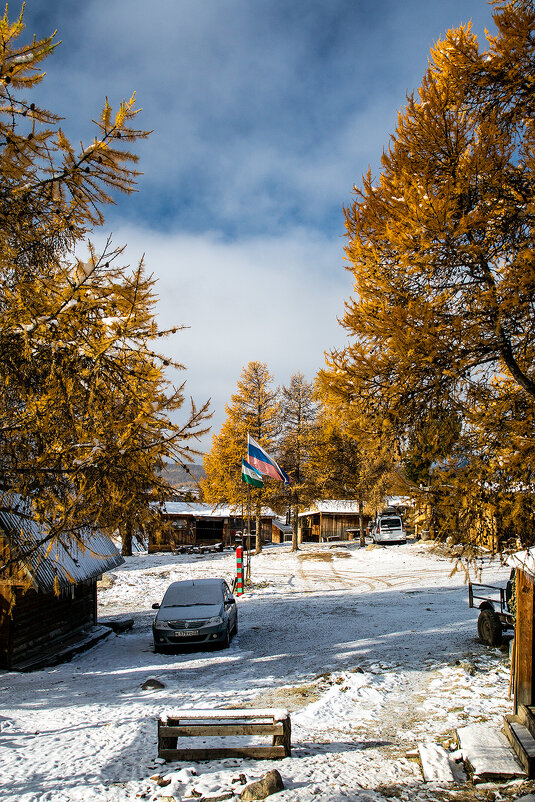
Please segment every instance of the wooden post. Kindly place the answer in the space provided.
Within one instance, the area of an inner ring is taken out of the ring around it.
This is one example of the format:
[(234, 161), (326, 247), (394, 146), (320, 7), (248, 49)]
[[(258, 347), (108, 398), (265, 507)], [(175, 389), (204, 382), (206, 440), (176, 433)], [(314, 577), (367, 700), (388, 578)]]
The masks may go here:
[(236, 570), (236, 575), (237, 579), (236, 586), (236, 595), (240, 596), (243, 595), (243, 550), (242, 546), (236, 546), (236, 561), (237, 565)]
[(298, 539), (298, 522), (299, 500), (298, 493), (292, 489), (290, 492), (290, 505), (292, 525), (292, 544), (291, 551), (294, 552), (299, 550)]
[(360, 538), (359, 543), (360, 547), (365, 547), (365, 536), (364, 521), (363, 506), (363, 502), (362, 497), (360, 497), (358, 506), (359, 514), (359, 534)]
[(535, 646), (534, 633), (534, 579), (522, 569), (516, 569), (516, 602), (517, 606), (515, 635), (516, 647), (514, 690), (514, 708), (515, 714), (521, 705), (531, 706), (535, 700), (534, 678), (533, 667)]
[(275, 735), (272, 740), (272, 746), (282, 745), (284, 747), (286, 756), (290, 756), (291, 752), (291, 720), (289, 714), (281, 721), (283, 728), (283, 735)]
[(255, 513), (256, 525), (255, 548), (255, 553), (258, 554), (262, 551), (262, 544), (263, 540), (262, 535), (262, 527), (261, 506), (260, 502), (257, 502), (256, 507)]

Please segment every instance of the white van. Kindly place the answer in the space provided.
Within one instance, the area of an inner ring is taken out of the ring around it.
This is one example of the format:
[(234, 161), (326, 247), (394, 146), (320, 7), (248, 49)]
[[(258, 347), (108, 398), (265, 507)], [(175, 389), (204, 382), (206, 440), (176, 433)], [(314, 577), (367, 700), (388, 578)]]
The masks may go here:
[(371, 536), (374, 543), (406, 543), (406, 533), (402, 519), (398, 514), (385, 513), (378, 516), (371, 529)]

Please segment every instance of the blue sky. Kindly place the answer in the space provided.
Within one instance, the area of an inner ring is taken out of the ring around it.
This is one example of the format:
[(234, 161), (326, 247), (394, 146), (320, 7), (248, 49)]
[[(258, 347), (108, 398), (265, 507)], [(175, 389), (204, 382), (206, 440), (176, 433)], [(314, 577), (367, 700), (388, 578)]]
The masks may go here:
[[(491, 7), (482, 0), (193, 0), (84, 0), (28, 0), (25, 13), (27, 33), (42, 36), (57, 30), (62, 43), (47, 64), (47, 77), (39, 91), (41, 101), (66, 118), (64, 128), (75, 142), (92, 138), (91, 119), (97, 116), (106, 96), (114, 106), (136, 90), (142, 127), (154, 129), (150, 139), (137, 148), (142, 172), (137, 195), (118, 197), (118, 206), (108, 209), (105, 227), (93, 237), (97, 242), (111, 232), (117, 244), (127, 243), (126, 258), (134, 264), (144, 253), (148, 270), (158, 278), (160, 325), (187, 324), (190, 328), (167, 342), (167, 351), (186, 366), (186, 391), (199, 402), (212, 398), (213, 432), (218, 432), (241, 370), (252, 358), (267, 362), (277, 384), (286, 384), (298, 369), (311, 380), (324, 361), (324, 350), (344, 344), (344, 333), (337, 321), (352, 290), (351, 276), (344, 268), (344, 207), (352, 201), (352, 189), (370, 165), (375, 172), (406, 95), (421, 83), (431, 45), (448, 29), (470, 21), (481, 39), (485, 28), (493, 29)], [(21, 5), (9, 4), (10, 16), (18, 12)]]

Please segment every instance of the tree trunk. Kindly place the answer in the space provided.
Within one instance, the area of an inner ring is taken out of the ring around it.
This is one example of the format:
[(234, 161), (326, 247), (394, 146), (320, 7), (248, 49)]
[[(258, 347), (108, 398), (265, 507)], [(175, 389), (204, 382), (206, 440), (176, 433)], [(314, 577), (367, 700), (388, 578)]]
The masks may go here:
[(128, 520), (125, 524), (121, 534), (122, 547), (121, 552), (122, 556), (132, 556), (132, 548), (133, 530), (131, 522)]
[(299, 521), (298, 516), (298, 512), (299, 508), (297, 499), (296, 499), (293, 506), (292, 511), (293, 512), (292, 519), (292, 546), (291, 551), (295, 552), (299, 550), (298, 531), (298, 525)]
[(256, 511), (256, 535), (255, 550), (255, 554), (259, 554), (262, 550), (262, 530), (261, 509), (259, 504), (257, 504)]
[(359, 500), (359, 516), (360, 538), (360, 547), (365, 547), (365, 534), (364, 525), (363, 506), (363, 502), (361, 498)]

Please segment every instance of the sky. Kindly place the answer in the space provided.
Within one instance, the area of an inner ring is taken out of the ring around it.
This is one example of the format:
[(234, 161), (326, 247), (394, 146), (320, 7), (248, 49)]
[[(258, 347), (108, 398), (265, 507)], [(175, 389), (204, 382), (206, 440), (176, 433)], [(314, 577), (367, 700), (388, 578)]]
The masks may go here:
[[(47, 75), (39, 90), (39, 100), (65, 118), (63, 127), (74, 143), (92, 141), (93, 125), (107, 96), (114, 107), (135, 91), (140, 108), (139, 125), (154, 132), (136, 147), (141, 175), (136, 195), (117, 197), (117, 205), (106, 209), (106, 223), (91, 236), (98, 245), (111, 233), (116, 245), (127, 244), (125, 259), (135, 265), (144, 254), (147, 270), (157, 278), (158, 320), (161, 328), (182, 324), (189, 327), (166, 342), (165, 351), (187, 368), (171, 380), (186, 383), (186, 394), (200, 404), (211, 398), (212, 434), (218, 433), (241, 371), (252, 359), (266, 362), (276, 385), (286, 385), (298, 370), (311, 381), (324, 363), (324, 353), (347, 342), (339, 320), (352, 290), (351, 274), (344, 268), (344, 209), (353, 201), (353, 190), (369, 167), (375, 175), (407, 94), (421, 84), (431, 45), (450, 28), (469, 22), (482, 41), (485, 27), (493, 31), (491, 8), (484, 0), (142, 0), (28, 0), (25, 11), (26, 33), (44, 37), (57, 29), (61, 43), (46, 64)], [(210, 449), (211, 435), (199, 443), (202, 450)], [(19, 12), (20, 4), (9, 3), (10, 16)]]

